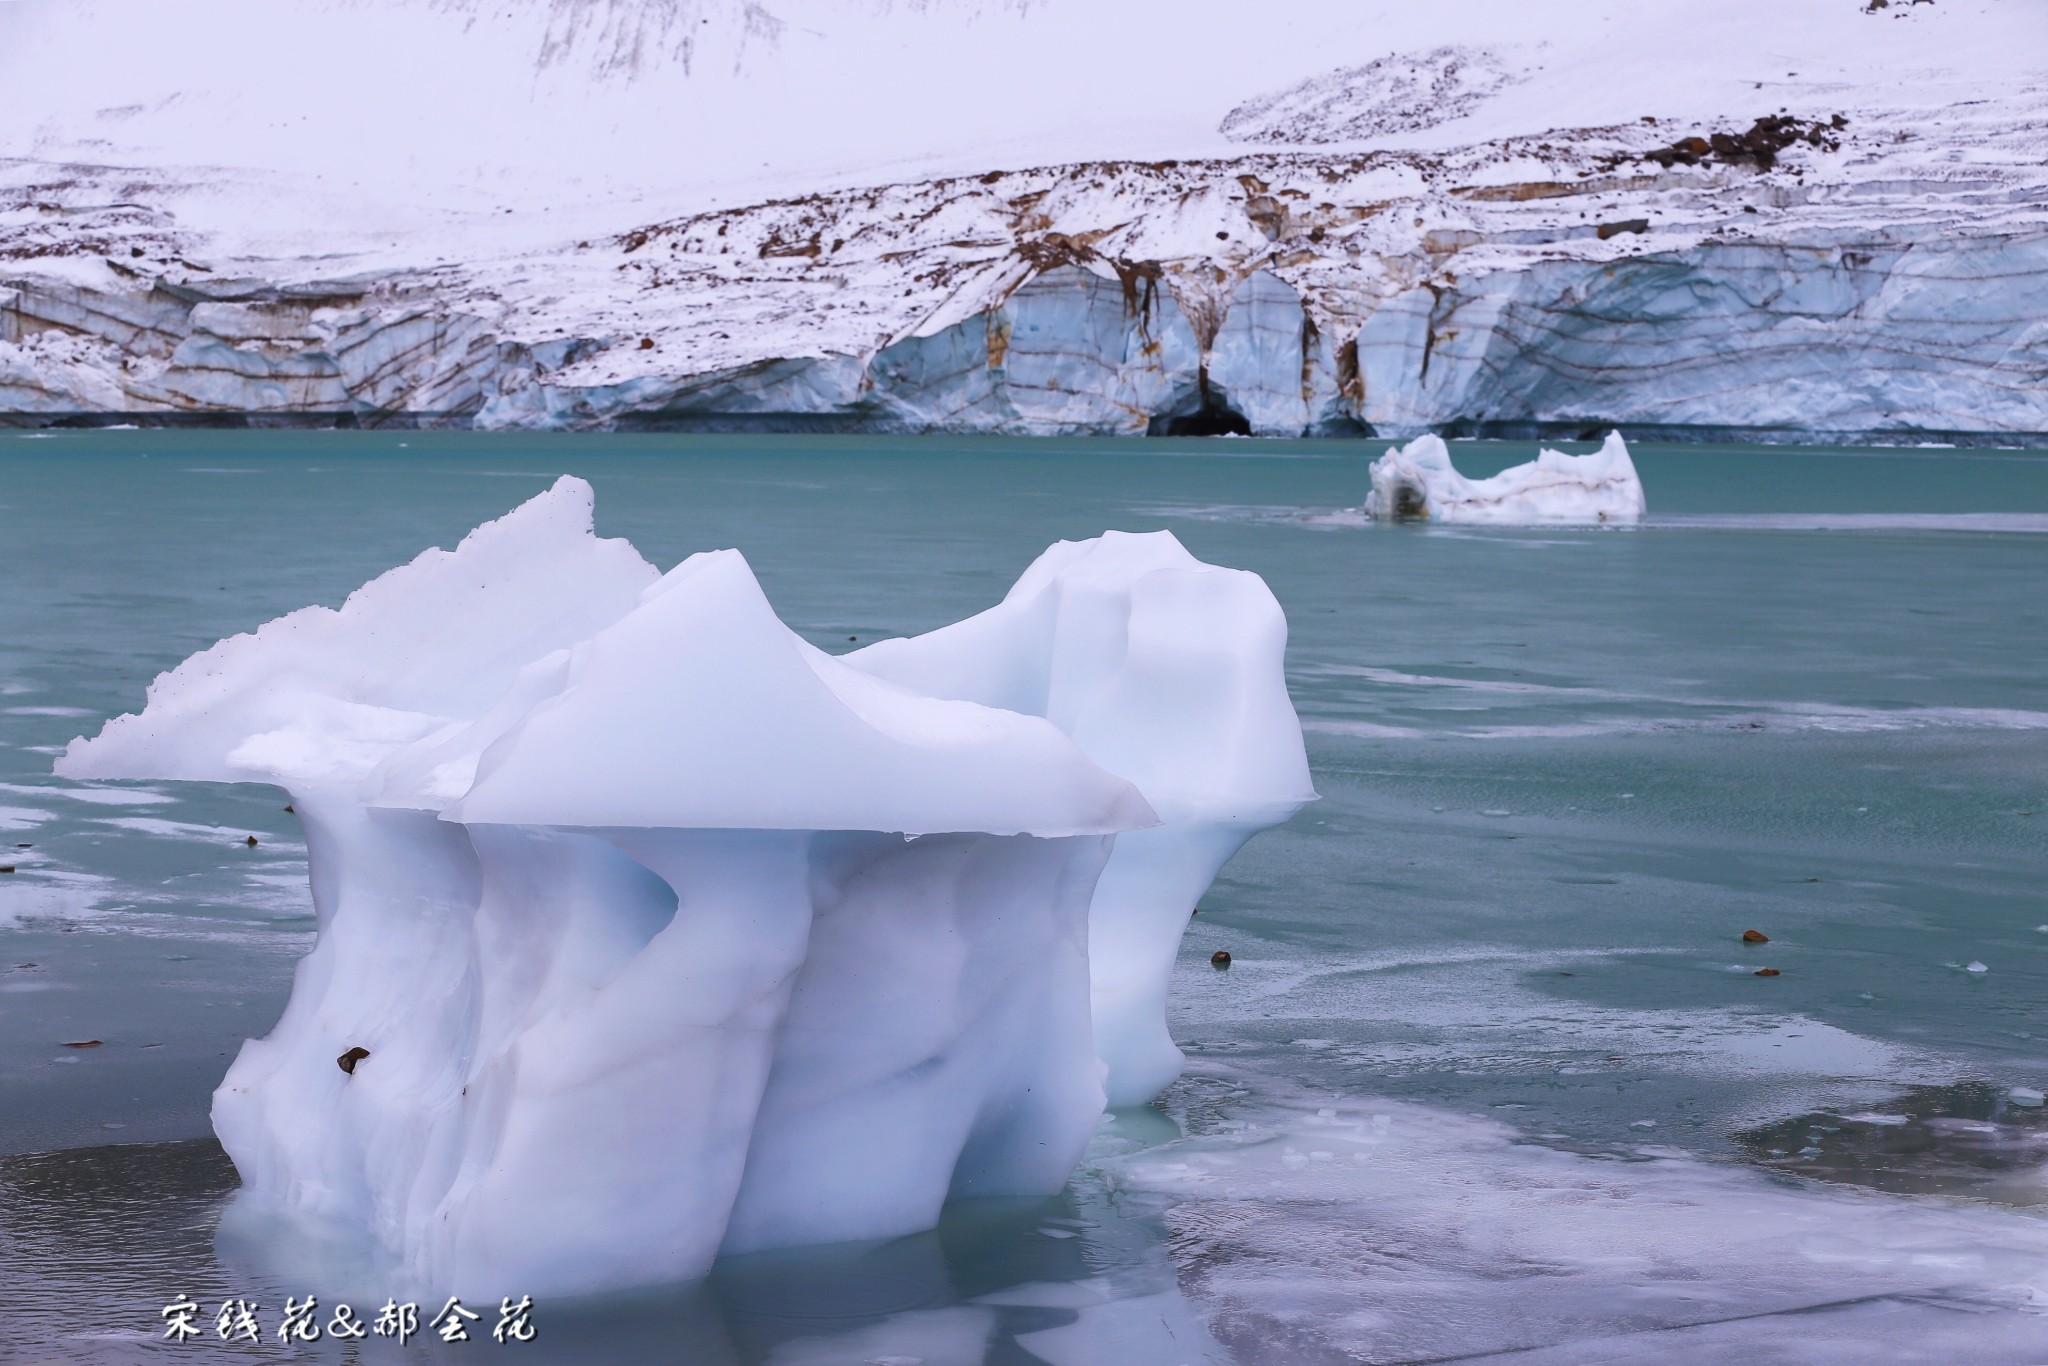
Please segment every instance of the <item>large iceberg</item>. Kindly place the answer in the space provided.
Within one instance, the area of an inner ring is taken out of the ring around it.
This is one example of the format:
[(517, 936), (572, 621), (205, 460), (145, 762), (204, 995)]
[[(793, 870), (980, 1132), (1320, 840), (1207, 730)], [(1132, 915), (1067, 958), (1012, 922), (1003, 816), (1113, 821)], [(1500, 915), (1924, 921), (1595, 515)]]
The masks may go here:
[(1388, 452), (1369, 467), (1372, 488), (1363, 509), (1374, 518), (1496, 525), (1634, 523), (1647, 511), (1642, 484), (1620, 432), (1610, 432), (1599, 451), (1579, 457), (1543, 448), (1534, 461), (1508, 468), (1487, 479), (1470, 480), (1455, 470), (1444, 439), (1430, 433)]
[(1164, 1024), (1165, 979), (1190, 908), (1242, 840), (1313, 796), (1280, 669), (1285, 619), (1256, 576), (1200, 564), (1165, 533), (1056, 545), (997, 608), (956, 626), (834, 659), (783, 626), (738, 551), (696, 554), (663, 577), (624, 543), (593, 536), (589, 486), (567, 479), (447, 552), (430, 551), (357, 591), (340, 610), (311, 607), (210, 648), (155, 681), (146, 708), (72, 744), (57, 766), (69, 776), (271, 782), (287, 789), (305, 825), (319, 934), (275, 1031), (246, 1045), (215, 1095), (214, 1126), (245, 1181), (237, 1217), (315, 1236), (359, 1267), (443, 1294), (570, 1293), (693, 1278), (720, 1254), (929, 1229), (949, 1197), (1055, 1192), (1070, 1174), (1106, 1099), (1145, 1100), (1178, 1071)]

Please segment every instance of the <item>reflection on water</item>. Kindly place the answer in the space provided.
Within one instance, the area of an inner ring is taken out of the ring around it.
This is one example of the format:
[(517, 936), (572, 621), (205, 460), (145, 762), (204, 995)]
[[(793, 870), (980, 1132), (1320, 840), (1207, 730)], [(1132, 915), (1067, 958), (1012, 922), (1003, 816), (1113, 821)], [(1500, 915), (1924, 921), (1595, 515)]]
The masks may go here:
[[(950, 1207), (938, 1230), (901, 1239), (728, 1258), (701, 1284), (538, 1305), (536, 1341), (519, 1347), (520, 1360), (569, 1362), (663, 1360), (702, 1366), (862, 1362), (909, 1363), (1092, 1361), (1104, 1327), (1142, 1360), (1206, 1360), (1201, 1329), (1178, 1295), (1164, 1227), (1149, 1204), (1120, 1209), (1100, 1179), (1097, 1162), (1180, 1133), (1171, 1121), (1150, 1110), (1106, 1120), (1087, 1170), (1060, 1198), (1040, 1202), (971, 1202)], [(212, 1139), (70, 1150), (0, 1158), (0, 1356), (35, 1343), (38, 1361), (83, 1362), (157, 1361), (170, 1354), (375, 1361), (473, 1350), (478, 1343), (447, 1345), (422, 1335), (402, 1349), (390, 1341), (280, 1345), (274, 1338), (286, 1297), (320, 1296), (324, 1324), (335, 1307), (329, 1294), (277, 1274), (295, 1249), (215, 1245), (215, 1228), (236, 1182), (233, 1166)], [(262, 1344), (220, 1341), (210, 1316), (228, 1298), (255, 1300), (266, 1335)], [(179, 1346), (162, 1341), (163, 1307), (181, 1294), (200, 1304), (201, 1339)], [(1116, 1322), (1117, 1307), (1143, 1304), (1143, 1323)], [(471, 1333), (480, 1339), (491, 1330), (491, 1306), (473, 1305), (488, 1315)], [(365, 1320), (380, 1306), (356, 1306)]]
[(133, 1360), (161, 1328), (160, 1309), (180, 1293), (214, 1306), (227, 1296), (248, 1294), (213, 1256), (212, 1235), (217, 1210), (236, 1185), (234, 1168), (215, 1141), (208, 1140), (82, 1148), (0, 1158), (0, 1314), (0, 1354), (33, 1343), (53, 1360)]

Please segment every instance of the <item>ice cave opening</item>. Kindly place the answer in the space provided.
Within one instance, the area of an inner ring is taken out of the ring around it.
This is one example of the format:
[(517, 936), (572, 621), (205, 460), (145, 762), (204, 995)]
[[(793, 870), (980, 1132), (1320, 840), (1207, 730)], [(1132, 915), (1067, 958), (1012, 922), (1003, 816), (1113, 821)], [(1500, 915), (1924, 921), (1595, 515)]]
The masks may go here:
[(1159, 413), (1149, 421), (1147, 437), (1184, 437), (1249, 436), (1253, 434), (1248, 419), (1205, 383), (1196, 396), (1197, 403), (1193, 408)]

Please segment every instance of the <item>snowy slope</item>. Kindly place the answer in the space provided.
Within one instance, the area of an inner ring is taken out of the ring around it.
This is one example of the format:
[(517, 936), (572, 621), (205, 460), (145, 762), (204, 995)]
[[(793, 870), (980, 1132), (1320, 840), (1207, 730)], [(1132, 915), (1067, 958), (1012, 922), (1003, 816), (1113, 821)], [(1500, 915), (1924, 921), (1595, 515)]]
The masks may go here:
[[(1214, 0), (1026, 3), (625, 0), (0, 1), (0, 408), (20, 413), (337, 412), (504, 424), (801, 416), (870, 425), (1121, 431), (1220, 404), (1260, 431), (1624, 420), (1658, 426), (1857, 431), (2042, 431), (2048, 196), (2048, 11), (2030, 1), (1729, 0), (1709, 13), (1674, 0), (1226, 5)], [(1686, 139), (1740, 134), (1781, 109), (1815, 134), (1770, 156), (1655, 156)], [(1729, 329), (1762, 331), (1776, 371), (1730, 370)], [(1854, 348), (1854, 385), (1803, 359), (1817, 341)], [(1047, 359), (1050, 388), (1010, 374), (1017, 344)], [(1117, 327), (1092, 279), (1128, 305)]]

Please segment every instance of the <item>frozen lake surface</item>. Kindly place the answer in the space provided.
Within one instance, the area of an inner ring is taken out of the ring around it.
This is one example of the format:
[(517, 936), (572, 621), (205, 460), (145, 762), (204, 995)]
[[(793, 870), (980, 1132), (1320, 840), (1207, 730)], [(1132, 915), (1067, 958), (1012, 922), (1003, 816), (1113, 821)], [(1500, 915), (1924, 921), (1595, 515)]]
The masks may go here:
[[(1367, 526), (1353, 514), (1384, 444), (126, 432), (0, 435), (0, 843), (0, 1083), (0, 1358), (72, 1361), (287, 1355), (273, 1334), (291, 1282), (265, 1250), (214, 1246), (211, 1225), (235, 1178), (208, 1133), (207, 1098), (242, 1039), (269, 1030), (312, 929), (295, 821), (260, 790), (72, 783), (48, 776), (58, 747), (139, 703), (147, 679), (218, 638), (351, 588), (575, 472), (596, 484), (599, 527), (666, 565), (697, 549), (739, 546), (790, 626), (826, 650), (929, 629), (987, 607), (1050, 540), (1165, 527), (1203, 559), (1263, 574), (1292, 618), (1290, 677), (1322, 799), (1231, 864), (1188, 931), (1172, 1008), (1190, 1069), (1158, 1107), (1113, 1115), (1063, 1199), (1041, 1207), (957, 1207), (937, 1233), (888, 1243), (727, 1260), (705, 1286), (597, 1305), (541, 1304), (530, 1359), (722, 1362), (1833, 1362), (2039, 1362), (2048, 1338), (2048, 1120), (2011, 1091), (2048, 1086), (2048, 459), (2012, 452), (1632, 446), (1651, 516), (1628, 531)], [(267, 1344), (159, 1343), (161, 1308), (182, 1292), (211, 1310), (230, 1295), (262, 1304)], [(1533, 445), (1454, 443), (1460, 469), (1476, 478), (1533, 455)], [(375, 1338), (350, 1359), (406, 1359)], [(405, 1354), (503, 1350), (412, 1342)]]

